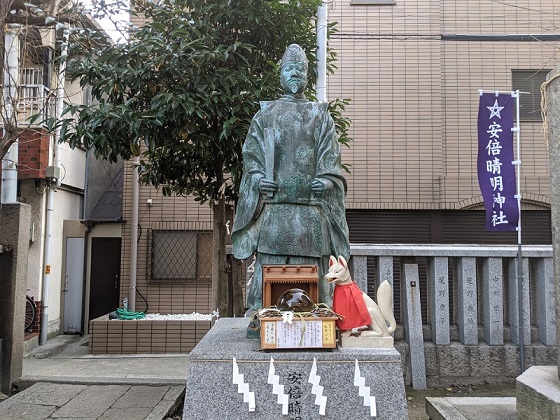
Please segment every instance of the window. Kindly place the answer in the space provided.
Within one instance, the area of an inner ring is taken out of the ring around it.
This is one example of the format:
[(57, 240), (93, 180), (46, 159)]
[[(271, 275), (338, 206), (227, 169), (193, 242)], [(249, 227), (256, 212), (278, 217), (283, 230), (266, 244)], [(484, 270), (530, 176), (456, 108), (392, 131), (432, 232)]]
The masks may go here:
[(520, 97), (520, 121), (542, 121), (541, 112), (541, 93), (540, 88), (550, 70), (512, 70), (512, 90), (518, 90), (521, 92)]
[(171, 281), (175, 282), (196, 281), (210, 281), (212, 268), (212, 231), (161, 230), (148, 230), (148, 281)]

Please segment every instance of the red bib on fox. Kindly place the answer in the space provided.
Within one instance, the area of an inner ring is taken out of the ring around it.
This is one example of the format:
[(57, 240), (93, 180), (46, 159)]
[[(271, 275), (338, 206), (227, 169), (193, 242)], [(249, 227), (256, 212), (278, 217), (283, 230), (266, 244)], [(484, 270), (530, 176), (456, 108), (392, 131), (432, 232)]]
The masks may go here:
[(371, 324), (371, 318), (368, 311), (362, 296), (362, 292), (355, 282), (344, 285), (337, 285), (334, 290), (333, 303), (333, 311), (343, 316), (345, 320), (337, 320), (337, 326), (341, 331), (350, 330), (357, 327), (366, 326)]

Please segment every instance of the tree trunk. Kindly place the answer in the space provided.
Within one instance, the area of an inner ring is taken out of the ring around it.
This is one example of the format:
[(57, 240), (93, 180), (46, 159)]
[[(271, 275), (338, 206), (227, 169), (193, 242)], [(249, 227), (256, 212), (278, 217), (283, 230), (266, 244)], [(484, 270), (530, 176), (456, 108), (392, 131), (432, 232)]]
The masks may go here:
[(229, 268), (226, 257), (226, 241), (225, 208), (225, 200), (222, 198), (215, 202), (212, 207), (213, 211), (213, 250), (212, 273), (212, 310), (218, 310), (221, 317), (232, 316), (233, 314), (231, 309), (229, 295), (230, 293), (228, 285), (228, 274)]
[[(245, 308), (245, 302), (243, 296), (243, 292), (245, 280), (244, 279), (243, 265), (242, 261), (238, 260), (231, 255), (228, 255), (228, 261), (230, 266), (229, 273), (229, 277), (230, 281), (229, 285), (231, 290), (230, 297), (230, 301), (233, 312), (233, 316), (238, 317), (244, 316)], [(234, 205), (226, 205), (226, 219), (229, 221), (230, 231), (233, 224), (234, 216)], [(228, 234), (227, 243), (231, 244), (231, 238)]]
[(13, 125), (4, 120), (5, 132), (4, 136), (0, 138), (0, 161), (5, 156), (9, 149), (12, 144), (17, 140), (19, 133), (17, 129), (16, 130), (12, 129)]

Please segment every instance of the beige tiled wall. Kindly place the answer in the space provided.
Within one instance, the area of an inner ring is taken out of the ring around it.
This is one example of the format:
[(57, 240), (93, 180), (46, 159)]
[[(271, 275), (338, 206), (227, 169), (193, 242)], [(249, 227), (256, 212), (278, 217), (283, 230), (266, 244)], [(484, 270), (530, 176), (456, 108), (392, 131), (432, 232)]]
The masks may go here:
[[(441, 41), (441, 35), (520, 34), (557, 32), (560, 6), (552, 0), (517, 2), (513, 5), (506, 2), (452, 0), (441, 2), (401, 0), (393, 6), (352, 6), (349, 1), (334, 1), (329, 12), (329, 20), (338, 22), (339, 34), (333, 37), (331, 44), (338, 52), (338, 71), (329, 80), (329, 98), (342, 97), (352, 99), (347, 115), (353, 120), (351, 132), (354, 141), (350, 149), (343, 149), (343, 161), (352, 164), (347, 204), (348, 208), (411, 209), (458, 209), (465, 200), (481, 201), (476, 174), (478, 89), (511, 91), (511, 70), (552, 68), (559, 64), (558, 43), (523, 42)], [(548, 160), (546, 147), (539, 123), (522, 123), (521, 142), (523, 196), (531, 195), (546, 206), (549, 193)]]
[(90, 321), (89, 336), (89, 348), (91, 354), (140, 354), (163, 353), (189, 353), (208, 331), (211, 325), (211, 321), (168, 321), (160, 320), (156, 321), (146, 320), (110, 320), (105, 316)]
[[(147, 281), (147, 254), (148, 248), (147, 229), (194, 230), (212, 230), (211, 217), (211, 210), (208, 205), (200, 205), (190, 198), (180, 197), (165, 197), (153, 188), (141, 186), (139, 202), (139, 227), (140, 237), (138, 242), (137, 289), (145, 298), (148, 302), (148, 312), (165, 314), (172, 313), (189, 313), (193, 312), (210, 313), (211, 287), (210, 282), (170, 283), (156, 283)], [(125, 167), (123, 207), (123, 216), (126, 222), (123, 229), (121, 287), (121, 296), (128, 296), (130, 284), (130, 240), (131, 236), (132, 172), (130, 162)], [(136, 310), (144, 310), (145, 304), (142, 298), (137, 294), (136, 301)], [(147, 204), (147, 198), (152, 198), (151, 208)]]

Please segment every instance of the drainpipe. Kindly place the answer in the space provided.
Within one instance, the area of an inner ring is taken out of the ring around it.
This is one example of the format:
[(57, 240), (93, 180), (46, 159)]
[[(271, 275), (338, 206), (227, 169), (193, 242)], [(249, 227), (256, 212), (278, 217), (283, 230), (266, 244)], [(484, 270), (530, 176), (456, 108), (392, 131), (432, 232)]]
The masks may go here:
[(317, 83), (316, 83), (317, 99), (322, 102), (327, 102), (327, 38), (328, 28), (327, 3), (325, 2), (318, 6), (317, 15)]
[[(6, 136), (8, 130), (5, 128), (8, 124), (12, 125), (12, 129), (17, 129), (16, 116), (14, 110), (14, 105), (18, 99), (18, 93), (17, 86), (19, 82), (19, 61), (20, 59), (19, 24), (8, 24), (6, 28), (4, 37), (5, 41), (3, 96), (3, 115), (4, 122), (3, 126), (4, 136)], [(13, 203), (17, 203), (17, 176), (18, 154), (19, 147), (17, 139), (10, 147), (7, 152), (2, 161), (2, 184), (0, 200), (1, 204)]]
[(85, 332), (85, 320), (86, 314), (85, 310), (86, 302), (87, 280), (88, 257), (89, 247), (89, 242), (90, 234), (95, 224), (93, 221), (85, 220), (81, 222), (86, 226), (86, 230), (84, 236), (84, 262), (83, 266), (82, 305), (82, 311), (81, 326), (80, 335), (83, 335)]
[[(41, 291), (41, 299), (42, 305), (40, 335), (39, 340), (40, 345), (46, 344), (48, 335), (49, 299), (50, 274), (51, 268), (52, 238), (53, 224), (52, 219), (54, 211), (55, 194), (56, 190), (61, 184), (61, 179), (59, 174), (60, 162), (60, 153), (58, 149), (58, 144), (60, 140), (60, 128), (56, 128), (55, 135), (53, 141), (53, 153), (54, 167), (53, 176), (49, 181), (48, 187), (46, 217), (45, 236), (44, 263), (44, 269), (42, 286)], [(65, 28), (63, 33), (63, 37), (61, 47), (61, 60), (59, 67), (56, 96), (56, 117), (58, 121), (61, 117), (64, 104), (64, 88), (69, 29)]]
[(133, 158), (133, 169), (132, 192), (132, 214), (131, 218), (132, 222), (131, 231), (131, 251), (130, 274), (130, 287), (128, 297), (128, 309), (135, 312), (136, 291), (137, 275), (137, 261), (138, 257), (137, 252), (138, 230), (139, 195), (139, 181), (138, 166), (140, 162), (140, 158), (137, 156)]

